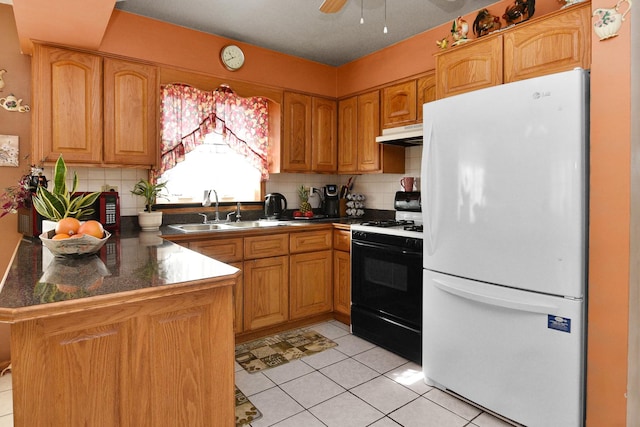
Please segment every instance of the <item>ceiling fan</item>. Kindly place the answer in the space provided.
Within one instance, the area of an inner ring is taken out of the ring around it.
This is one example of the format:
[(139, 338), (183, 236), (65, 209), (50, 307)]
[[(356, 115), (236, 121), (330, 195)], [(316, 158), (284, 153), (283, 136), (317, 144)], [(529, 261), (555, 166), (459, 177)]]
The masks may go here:
[(321, 12), (326, 13), (336, 13), (340, 11), (344, 6), (346, 4), (347, 0), (324, 0), (319, 9)]

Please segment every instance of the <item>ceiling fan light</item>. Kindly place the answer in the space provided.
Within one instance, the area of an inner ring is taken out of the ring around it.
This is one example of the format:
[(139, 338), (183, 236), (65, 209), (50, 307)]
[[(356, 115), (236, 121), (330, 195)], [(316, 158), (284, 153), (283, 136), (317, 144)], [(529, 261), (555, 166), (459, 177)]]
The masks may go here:
[(361, 13), (360, 24), (364, 24), (363, 7), (363, 0), (361, 0)]
[(388, 33), (388, 30), (386, 24), (383, 29), (383, 33), (386, 34)]

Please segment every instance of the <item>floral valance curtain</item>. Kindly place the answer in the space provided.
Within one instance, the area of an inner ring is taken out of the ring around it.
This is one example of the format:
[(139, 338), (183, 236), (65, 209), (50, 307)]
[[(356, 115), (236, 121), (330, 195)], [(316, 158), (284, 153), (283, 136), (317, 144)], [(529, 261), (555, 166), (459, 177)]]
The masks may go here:
[(236, 95), (230, 88), (223, 86), (213, 91), (204, 91), (184, 84), (170, 84), (162, 86), (161, 121), (162, 134), (161, 149), (161, 163), (158, 176), (184, 159), (185, 155), (203, 142), (207, 134), (214, 132), (222, 135), (223, 141), (235, 151), (245, 156), (249, 162), (261, 172), (262, 179), (268, 179), (267, 158), (268, 130), (268, 104), (266, 99), (261, 97), (242, 98)]

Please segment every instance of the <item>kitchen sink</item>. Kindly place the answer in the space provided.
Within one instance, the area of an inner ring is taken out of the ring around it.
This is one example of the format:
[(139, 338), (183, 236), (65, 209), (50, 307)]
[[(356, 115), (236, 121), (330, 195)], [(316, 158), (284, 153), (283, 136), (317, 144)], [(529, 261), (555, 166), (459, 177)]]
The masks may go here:
[(205, 224), (202, 223), (198, 224), (173, 224), (169, 225), (169, 227), (186, 232), (198, 232), (213, 231), (229, 229), (228, 224)]
[(246, 221), (217, 223), (201, 223), (179, 224), (170, 224), (169, 227), (174, 229), (189, 233), (215, 231), (234, 230), (243, 229), (269, 227), (287, 225), (291, 224), (290, 222), (269, 220), (256, 220), (254, 221)]

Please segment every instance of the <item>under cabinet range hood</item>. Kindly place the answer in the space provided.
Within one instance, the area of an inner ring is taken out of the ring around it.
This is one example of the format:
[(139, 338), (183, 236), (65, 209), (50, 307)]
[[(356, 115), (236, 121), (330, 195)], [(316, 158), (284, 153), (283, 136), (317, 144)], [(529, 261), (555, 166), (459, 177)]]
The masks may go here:
[(381, 136), (376, 137), (376, 142), (389, 145), (408, 146), (422, 145), (423, 141), (423, 123), (417, 124), (391, 128), (383, 129)]

